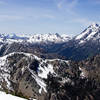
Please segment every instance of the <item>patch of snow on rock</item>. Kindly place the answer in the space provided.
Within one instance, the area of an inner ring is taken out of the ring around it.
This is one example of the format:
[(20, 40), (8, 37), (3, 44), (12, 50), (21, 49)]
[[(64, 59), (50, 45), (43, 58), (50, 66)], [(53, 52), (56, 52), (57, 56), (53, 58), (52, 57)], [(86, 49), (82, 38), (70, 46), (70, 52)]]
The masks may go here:
[[(43, 63), (40, 64), (39, 69), (38, 68), (39, 72), (38, 72), (38, 75), (39, 77), (47, 79), (47, 76), (50, 72), (51, 74), (54, 73), (53, 66), (51, 64), (49, 64), (47, 66), (43, 65)], [(43, 66), (42, 65), (43, 65)]]
[[(9, 94), (3, 93), (5, 92), (0, 92), (0, 100), (28, 100), (23, 98), (17, 97)], [(34, 98), (33, 100), (35, 100)]]

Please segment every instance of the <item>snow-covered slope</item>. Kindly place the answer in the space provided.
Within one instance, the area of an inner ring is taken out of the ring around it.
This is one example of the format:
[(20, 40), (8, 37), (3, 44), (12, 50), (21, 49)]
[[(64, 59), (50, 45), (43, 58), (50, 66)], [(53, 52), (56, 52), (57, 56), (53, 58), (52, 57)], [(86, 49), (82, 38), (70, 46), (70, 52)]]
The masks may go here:
[(89, 40), (99, 40), (100, 38), (100, 26), (98, 24), (94, 23), (91, 25), (80, 34), (75, 37), (75, 40), (79, 40), (81, 44), (82, 43), (83, 43)]
[[(92, 63), (93, 59), (88, 62), (88, 59), (85, 63), (84, 61), (78, 63), (78, 62), (69, 61), (58, 59), (43, 59), (36, 56), (32, 54), (28, 53), (18, 52), (13, 52), (15, 53), (11, 53), (2, 57), (0, 57), (0, 90), (5, 91), (12, 94), (23, 97), (28, 98), (34, 98), (38, 100), (56, 100), (54, 99), (56, 98), (52, 99), (56, 94), (53, 93), (60, 93), (56, 96), (62, 97), (61, 96), (65, 98), (59, 99), (60, 100), (67, 100), (67, 99), (69, 96), (69, 99), (68, 100), (70, 100), (70, 94), (71, 96), (72, 92), (67, 93), (68, 90), (69, 92), (72, 88), (73, 92), (75, 90), (74, 94), (77, 92), (77, 88), (79, 88), (79, 89), (78, 93), (80, 98), (80, 88), (84, 89), (84, 85), (85, 85), (87, 89), (87, 80), (89, 79), (86, 79), (90, 73), (91, 71), (93, 73), (92, 67), (91, 69), (86, 68), (91, 65), (94, 64), (93, 67), (93, 69), (95, 65), (99, 67), (99, 62), (97, 64), (97, 61), (96, 61)], [(10, 95), (8, 94), (8, 95), (1, 92), (0, 93), (0, 100), (19, 100), (24, 100)], [(84, 81), (84, 77), (86, 81), (85, 83)], [(99, 60), (100, 58), (99, 56), (98, 62)], [(97, 68), (96, 66), (95, 71)], [(9, 95), (10, 97), (10, 99), (9, 99)], [(74, 98), (76, 96), (72, 97)], [(48, 74), (48, 79), (47, 77)], [(11, 92), (9, 91), (12, 90)], [(68, 82), (68, 86), (67, 84)], [(87, 91), (86, 89), (85, 91)], [(66, 96), (67, 94), (68, 96)], [(29, 99), (31, 100), (33, 99)], [(73, 100), (75, 99), (71, 99)], [(73, 88), (74, 87), (76, 88)], [(91, 91), (90, 92), (91, 94)], [(17, 93), (19, 94), (16, 94)], [(20, 94), (22, 95), (19, 95)], [(48, 95), (49, 94), (51, 95)], [(77, 99), (77, 96), (76, 97)]]
[[(29, 53), (18, 52), (15, 52), (11, 53), (2, 57), (0, 57), (0, 88), (1, 90), (5, 91), (6, 88), (9, 91), (15, 91), (16, 89), (17, 88), (13, 87), (13, 83), (17, 85), (18, 85), (18, 90), (20, 90), (25, 96), (29, 95), (27, 94), (30, 90), (30, 96), (28, 97), (31, 97), (36, 93), (41, 95), (43, 93), (47, 93), (47, 85), (45, 81), (48, 77), (49, 74), (53, 74), (51, 75), (56, 76), (58, 75), (55, 69), (57, 69), (58, 70), (60, 66), (62, 66), (61, 64), (66, 63), (64, 64), (68, 65), (68, 61), (58, 59), (54, 59), (50, 60), (51, 59), (46, 59), (38, 58), (38, 57), (34, 55)], [(28, 88), (26, 90), (26, 87), (28, 87)], [(30, 88), (30, 86), (31, 86), (33, 87)], [(57, 62), (58, 64), (55, 64)], [(28, 92), (27, 90), (29, 88)], [(31, 84), (30, 82), (31, 79)], [(60, 64), (59, 66), (59, 62)], [(28, 80), (28, 84), (27, 82)]]
[[(9, 94), (3, 93), (5, 92), (0, 92), (0, 100), (26, 100), (28, 99), (24, 99), (19, 97), (13, 96)], [(34, 98), (33, 100), (35, 100)]]
[[(17, 54), (20, 56), (21, 55), (27, 56), (26, 58), (26, 60), (28, 56), (29, 57), (29, 58), (37, 60), (39, 62), (40, 60), (39, 68), (38, 69), (38, 73), (37, 74), (39, 75), (35, 75), (32, 70), (32, 69), (29, 68), (29, 65), (27, 65), (27, 68), (32, 75), (32, 76), (40, 87), (39, 92), (40, 94), (42, 92), (42, 88), (46, 93), (46, 85), (42, 79), (40, 78), (47, 78), (47, 75), (50, 73), (54, 73), (53, 66), (51, 64), (47, 64), (47, 61), (43, 60), (42, 59), (37, 57), (37, 56), (27, 53), (20, 53), (22, 52), (19, 53), (15, 52), (17, 53), (12, 53), (2, 57), (0, 57), (0, 69), (2, 72), (0, 74), (0, 86), (2, 89), (2, 83), (5, 82), (6, 82), (7, 88), (7, 89), (12, 90), (14, 89), (11, 88), (11, 84), (10, 81), (11, 75), (10, 74), (12, 70), (13, 72), (12, 68), (9, 67), (9, 63), (8, 58), (11, 57), (12, 57)], [(20, 69), (22, 70), (22, 74), (23, 72), (24, 74), (25, 68)]]
[(0, 42), (5, 43), (10, 43), (17, 42), (21, 42), (27, 39), (29, 38), (23, 35), (12, 33), (9, 34), (3, 33), (4, 34), (0, 33)]
[[(1, 91), (0, 92), (0, 100), (28, 100), (26, 99), (15, 96), (11, 95), (12, 94), (7, 94)], [(37, 99), (32, 99), (32, 98), (29, 100), (35, 100)]]
[(23, 35), (19, 34), (16, 34), (12, 33), (10, 34), (0, 34), (0, 42), (12, 43), (15, 42), (21, 42), (26, 41), (30, 43), (39, 43), (44, 42), (42, 43), (52, 42), (56, 43), (61, 42), (65, 42), (71, 39), (70, 38), (69, 36), (65, 34), (63, 35), (59, 35), (58, 33), (54, 34), (49, 34), (51, 33), (47, 34), (40, 34), (26, 35), (21, 34)]
[(55, 42), (53, 43), (65, 42), (71, 39), (70, 38), (68, 35), (60, 35), (57, 33), (55, 34), (36, 34), (29, 38), (28, 42), (32, 42), (30, 43), (34, 42), (38, 42), (36, 43), (43, 42)]

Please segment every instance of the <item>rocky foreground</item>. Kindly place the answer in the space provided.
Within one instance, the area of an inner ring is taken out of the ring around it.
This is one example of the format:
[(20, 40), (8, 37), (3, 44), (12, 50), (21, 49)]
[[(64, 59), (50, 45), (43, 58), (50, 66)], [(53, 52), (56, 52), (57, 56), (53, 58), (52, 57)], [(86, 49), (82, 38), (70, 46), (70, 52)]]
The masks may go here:
[(50, 60), (51, 59), (45, 59), (39, 58), (36, 56), (32, 54), (20, 52), (13, 52), (15, 53), (11, 53), (2, 57), (0, 57), (0, 90), (4, 91), (13, 95), (19, 96), (27, 99), (31, 98), (39, 100), (99, 100), (100, 96), (100, 71), (100, 56), (98, 55), (95, 57), (93, 57), (84, 61), (77, 62), (71, 61), (62, 60), (58, 59), (54, 59)]

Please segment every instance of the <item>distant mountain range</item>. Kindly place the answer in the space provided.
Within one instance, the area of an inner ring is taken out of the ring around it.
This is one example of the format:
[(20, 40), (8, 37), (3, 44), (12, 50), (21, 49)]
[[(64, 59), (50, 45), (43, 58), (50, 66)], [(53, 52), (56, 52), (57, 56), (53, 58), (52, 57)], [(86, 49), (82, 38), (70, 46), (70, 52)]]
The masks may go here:
[(22, 52), (26, 52), (35, 54), (40, 57), (47, 58), (60, 58), (70, 60), (75, 60), (77, 61), (85, 59), (89, 57), (95, 56), (95, 55), (100, 53), (100, 26), (97, 24), (92, 24), (81, 33), (79, 35), (72, 37), (67, 36), (69, 35), (61, 35), (57, 33), (55, 34), (35, 34), (28, 36), (29, 35), (7, 34), (0, 34), (0, 54), (1, 56), (9, 53), (18, 51)]
[(67, 34), (66, 36), (65, 34), (61, 35), (57, 34), (59, 33), (53, 34), (48, 33), (50, 34), (34, 34), (30, 36), (29, 35), (25, 35), (21, 36), (20, 34), (10, 33), (12, 34), (0, 34), (0, 42), (12, 43), (15, 42), (22, 42), (26, 41), (30, 43), (43, 43), (54, 42), (55, 43), (66, 42), (71, 39), (70, 38)]
[(0, 42), (5, 42), (5, 41), (9, 43), (9, 42), (13, 43), (11, 42), (21, 42), (26, 41), (32, 43), (42, 43), (40, 42), (45, 43), (51, 42), (58, 43), (67, 42), (74, 39), (74, 40), (79, 41), (80, 44), (84, 43), (90, 40), (96, 41), (97, 39), (99, 42), (100, 36), (100, 27), (99, 25), (94, 23), (94, 24), (91, 25), (87, 28), (80, 34), (76, 36), (72, 37), (69, 36), (65, 34), (61, 35), (57, 33), (53, 34), (49, 33), (50, 34), (36, 34), (30, 35), (26, 34), (28, 35), (21, 34), (17, 34), (13, 33), (9, 34), (4, 33), (6, 34), (0, 34)]

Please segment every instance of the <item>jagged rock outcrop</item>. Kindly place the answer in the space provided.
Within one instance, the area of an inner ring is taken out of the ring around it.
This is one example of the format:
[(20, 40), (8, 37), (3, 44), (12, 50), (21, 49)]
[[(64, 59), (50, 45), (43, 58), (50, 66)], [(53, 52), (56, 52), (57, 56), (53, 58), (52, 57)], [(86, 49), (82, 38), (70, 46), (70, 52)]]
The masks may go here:
[(51, 59), (46, 59), (38, 58), (37, 56), (27, 53), (20, 52), (16, 52), (0, 57), (0, 88), (1, 90), (11, 94), (27, 98), (34, 98), (38, 100), (99, 100), (100, 96), (99, 94), (100, 88), (100, 83), (99, 72), (100, 70), (99, 65), (100, 61), (100, 57), (99, 55), (95, 57), (88, 59), (84, 61), (79, 62), (67, 61), (58, 59), (54, 59), (50, 60)]

